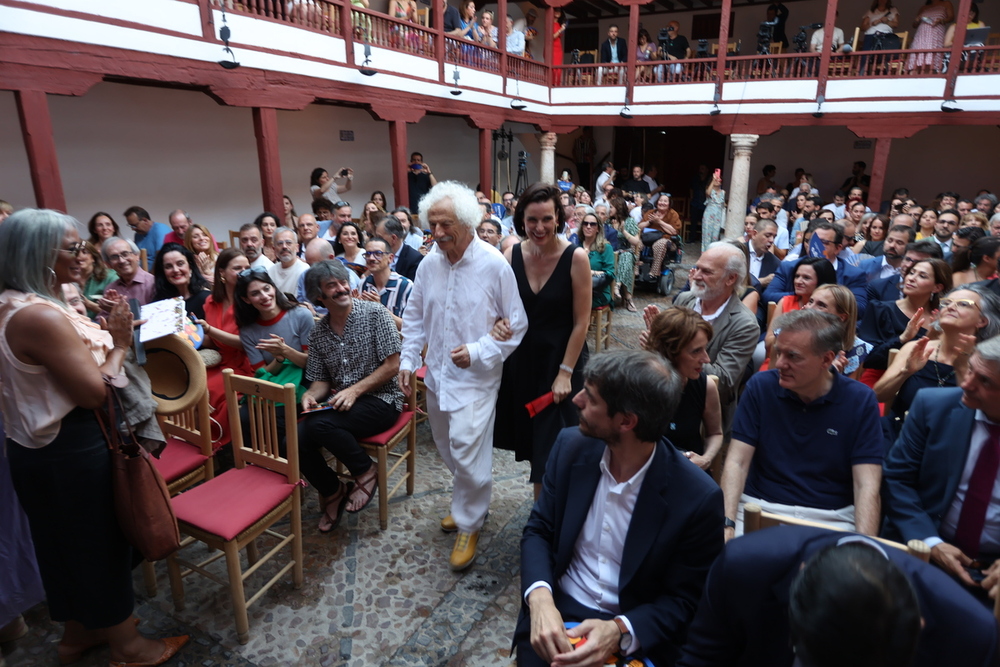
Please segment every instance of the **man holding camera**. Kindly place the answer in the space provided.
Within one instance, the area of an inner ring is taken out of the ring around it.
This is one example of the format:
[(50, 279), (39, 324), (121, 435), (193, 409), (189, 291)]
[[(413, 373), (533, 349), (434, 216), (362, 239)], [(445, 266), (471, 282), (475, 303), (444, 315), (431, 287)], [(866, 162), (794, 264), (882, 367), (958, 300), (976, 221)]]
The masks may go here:
[(418, 152), (411, 153), (409, 168), (407, 173), (409, 196), (409, 208), (414, 211), (417, 210), (420, 200), (437, 182), (428, 164), (424, 163), (422, 154)]
[[(690, 58), (691, 50), (687, 38), (679, 34), (679, 22), (670, 20), (666, 29), (660, 32), (658, 39), (659, 45), (659, 54), (662, 59), (672, 61), (677, 61)], [(677, 75), (683, 73), (683, 65), (675, 62), (668, 65), (670, 74)]]

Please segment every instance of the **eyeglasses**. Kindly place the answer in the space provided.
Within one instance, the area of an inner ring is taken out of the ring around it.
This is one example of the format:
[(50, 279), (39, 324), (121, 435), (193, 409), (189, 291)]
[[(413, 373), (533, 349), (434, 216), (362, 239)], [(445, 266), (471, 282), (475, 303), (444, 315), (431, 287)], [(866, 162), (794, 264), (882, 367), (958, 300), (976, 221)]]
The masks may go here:
[(365, 252), (366, 258), (379, 260), (388, 254), (384, 251), (375, 250), (371, 250)]
[(86, 242), (81, 241), (71, 245), (69, 248), (59, 248), (58, 250), (65, 252), (69, 254), (74, 257), (77, 257), (80, 253), (85, 251), (86, 247)]
[(256, 276), (269, 276), (265, 268), (257, 267), (255, 268), (249, 268), (242, 271), (237, 274), (239, 279), (251, 279)]
[(348, 207), (351, 205), (347, 202), (343, 201), (338, 201), (333, 204), (334, 208), (334, 210), (339, 209), (344, 207)]
[(120, 253), (112, 255), (108, 255), (107, 259), (109, 263), (116, 263), (119, 261), (125, 261), (137, 253), (130, 250), (125, 250)]
[(958, 309), (965, 310), (972, 310), (974, 309), (981, 310), (981, 306), (973, 300), (969, 299), (949, 299), (945, 298), (940, 300), (939, 305), (942, 310), (947, 308), (952, 305), (955, 305)]
[(582, 222), (580, 227), (597, 227), (599, 223), (595, 222)]
[(297, 241), (293, 239), (287, 239), (285, 240), (275, 241), (274, 244), (277, 247), (284, 247), (286, 246), (293, 247), (299, 244)]

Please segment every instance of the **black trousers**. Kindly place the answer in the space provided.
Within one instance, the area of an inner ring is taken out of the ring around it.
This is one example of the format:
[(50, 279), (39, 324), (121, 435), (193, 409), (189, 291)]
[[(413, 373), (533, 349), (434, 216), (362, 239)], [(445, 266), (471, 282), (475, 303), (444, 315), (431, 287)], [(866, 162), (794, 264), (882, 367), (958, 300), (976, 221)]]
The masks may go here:
[(327, 465), (321, 450), (325, 448), (347, 467), (353, 477), (357, 477), (368, 471), (374, 463), (358, 442), (358, 438), (363, 438), (378, 434), (390, 428), (399, 416), (400, 412), (379, 398), (369, 395), (361, 395), (349, 411), (328, 410), (306, 414), (303, 421), (298, 425), (300, 472), (323, 497), (337, 494), (340, 482), (335, 472)]
[(112, 489), (110, 452), (92, 411), (77, 408), (63, 418), (60, 432), (52, 443), (37, 449), (23, 447), (8, 437), (6, 442), (14, 488), (30, 524), (36, 556), (52, 619), (61, 622), (76, 620), (90, 630), (120, 624), (131, 615), (134, 605), (131, 572), (132, 549), (123, 536), (115, 515)]

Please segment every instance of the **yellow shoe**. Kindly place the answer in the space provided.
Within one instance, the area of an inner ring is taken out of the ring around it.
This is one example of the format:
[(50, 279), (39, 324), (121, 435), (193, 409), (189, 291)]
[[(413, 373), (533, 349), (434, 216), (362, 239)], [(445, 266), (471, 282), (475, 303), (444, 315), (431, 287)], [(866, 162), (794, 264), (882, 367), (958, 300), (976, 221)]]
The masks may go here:
[(450, 514), (441, 520), (440, 525), (442, 531), (448, 533), (456, 532), (458, 528), (451, 514)]
[(461, 571), (469, 567), (475, 561), (477, 542), (478, 544), (479, 531), (472, 533), (459, 532), (452, 552), (450, 558), (450, 567), (452, 571)]

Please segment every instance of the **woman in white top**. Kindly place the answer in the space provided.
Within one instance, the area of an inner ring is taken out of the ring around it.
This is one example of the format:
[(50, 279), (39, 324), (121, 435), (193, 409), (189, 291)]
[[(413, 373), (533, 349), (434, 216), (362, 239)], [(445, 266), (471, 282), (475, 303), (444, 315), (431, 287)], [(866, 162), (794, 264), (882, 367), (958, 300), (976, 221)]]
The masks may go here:
[[(337, 202), (339, 194), (351, 190), (353, 182), (353, 169), (343, 168), (337, 171), (333, 178), (324, 168), (316, 168), (311, 172), (310, 181), (310, 189), (313, 199), (319, 199), (324, 197), (331, 202)], [(342, 180), (343, 184), (338, 184), (336, 180)]]
[(862, 16), (861, 28), (864, 32), (864, 38), (861, 50), (873, 50), (878, 42), (885, 36), (894, 32), (899, 23), (899, 12), (892, 4), (891, 0), (874, 0), (869, 11)]
[(78, 660), (87, 649), (109, 643), (111, 662), (163, 663), (188, 641), (187, 636), (158, 640), (145, 638), (136, 631), (131, 571), (132, 552), (116, 520), (112, 488), (110, 452), (93, 410), (105, 406), (106, 386), (102, 376), (119, 377), (132, 337), (132, 318), (126, 300), (108, 292), (104, 297), (115, 303), (104, 329), (69, 309), (62, 300), (61, 284), (79, 280), (77, 256), (83, 249), (74, 218), (54, 211), (25, 209), (10, 216), (0, 228), (0, 401), (6, 418), (7, 448), (13, 485), (28, 518), (51, 619), (66, 624), (57, 651), (63, 665)]

